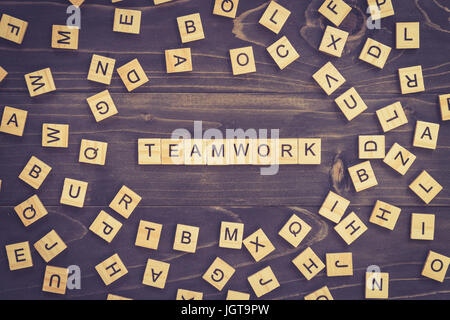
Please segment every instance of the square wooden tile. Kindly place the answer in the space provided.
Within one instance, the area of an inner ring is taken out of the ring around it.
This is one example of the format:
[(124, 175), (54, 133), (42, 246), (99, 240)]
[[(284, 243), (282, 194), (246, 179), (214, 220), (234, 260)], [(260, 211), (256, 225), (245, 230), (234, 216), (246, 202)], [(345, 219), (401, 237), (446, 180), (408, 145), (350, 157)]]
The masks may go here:
[(161, 139), (138, 139), (138, 165), (153, 165), (162, 163), (161, 154)]
[(284, 36), (278, 40), (266, 49), (280, 69), (281, 71), (285, 68), (300, 57), (299, 53), (295, 49), (286, 36)]
[(319, 210), (319, 214), (324, 217), (334, 222), (335, 223), (339, 223), (350, 203), (350, 201), (330, 190), (322, 205)]
[(418, 120), (416, 123), (415, 133), (414, 135), (413, 146), (422, 148), (431, 149), (435, 150), (437, 146), (437, 142), (438, 138), (440, 125), (436, 123), (427, 122)]
[(366, 275), (365, 298), (368, 299), (388, 299), (389, 295), (389, 273), (377, 273), (367, 272)]
[(81, 141), (79, 157), (79, 162), (97, 165), (105, 165), (107, 148), (108, 144), (109, 143), (83, 139)]
[(42, 147), (63, 148), (68, 148), (69, 140), (69, 125), (65, 124), (57, 124), (43, 123), (42, 128)]
[(373, 20), (376, 20), (394, 15), (395, 13), (392, 2), (392, 0), (382, 0), (384, 1), (376, 0), (367, 0), (370, 10), (371, 16)]
[(422, 66), (418, 65), (420, 66), (416, 66), (398, 69), (400, 83), (401, 91), (402, 95), (413, 93), (421, 92), (425, 91), (424, 80), (422, 70)]
[(257, 263), (276, 249), (261, 228), (256, 231), (244, 239), (243, 242), (244, 245)]
[(30, 96), (30, 97), (34, 97), (40, 95), (51, 92), (56, 90), (55, 84), (53, 78), (52, 73), (50, 68), (46, 68), (41, 70), (30, 73), (24, 75), (25, 79)]
[(128, 91), (128, 92), (132, 92), (132, 91), (150, 81), (149, 80), (144, 70), (137, 59), (133, 60), (118, 68), (117, 67), (117, 72)]
[(430, 174), (424, 170), (419, 175), (408, 187), (420, 198), (427, 204), (431, 202), (443, 188)]
[(309, 294), (304, 297), (304, 300), (334, 300), (327, 286), (325, 286)]
[(292, 138), (288, 138), (290, 139), (278, 139), (278, 153), (277, 153), (279, 157), (277, 163), (284, 165), (289, 164), (298, 164), (298, 139)]
[(335, 99), (335, 101), (339, 108), (342, 112), (348, 121), (352, 120), (362, 113), (368, 108), (367, 106), (354, 87), (352, 87), (341, 95)]
[(259, 23), (276, 34), (278, 34), (284, 25), (291, 13), (291, 12), (276, 2), (271, 0), (259, 21)]
[(116, 281), (128, 273), (127, 269), (120, 258), (118, 254), (113, 255), (97, 265), (95, 267), (96, 270), (106, 286), (107, 286)]
[(61, 193), (60, 203), (63, 204), (80, 208), (83, 208), (88, 185), (88, 182), (67, 178), (65, 178), (63, 188), (62, 195)]
[(325, 92), (327, 95), (331, 95), (335, 91), (343, 84), (344, 84), (346, 80), (341, 74), (334, 66), (331, 62), (328, 62), (315, 73), (313, 74), (313, 78)]
[(353, 259), (352, 252), (344, 252), (340, 253), (326, 253), (326, 268), (328, 277), (345, 276), (353, 276)]
[(67, 248), (67, 246), (54, 229), (52, 230), (39, 240), (33, 244), (35, 248), (47, 264), (49, 262), (62, 252)]
[(416, 158), (416, 156), (401, 146), (397, 143), (394, 144), (389, 151), (383, 161), (385, 163), (402, 175), (406, 173), (414, 162)]
[(170, 267), (170, 264), (168, 263), (152, 259), (147, 260), (146, 268), (144, 274), (142, 283), (145, 285), (158, 288), (160, 289), (164, 289), (167, 279)]
[(359, 218), (354, 212), (351, 212), (334, 227), (335, 230), (342, 238), (348, 245), (352, 244), (355, 240), (361, 236), (368, 228)]
[(420, 48), (420, 22), (396, 22), (396, 49), (416, 49)]
[(360, 54), (359, 59), (379, 68), (379, 69), (383, 69), (391, 52), (392, 48), (377, 41), (371, 38), (367, 38), (366, 42)]
[(193, 70), (192, 63), (191, 48), (181, 48), (178, 49), (165, 50), (166, 69), (167, 73), (189, 72)]
[(408, 120), (402, 106), (400, 102), (397, 102), (377, 110), (376, 114), (382, 128), (385, 133), (397, 128), (409, 122)]
[(441, 110), (442, 121), (446, 121), (450, 120), (450, 94), (447, 94), (443, 95), (439, 95), (440, 108)]
[(320, 14), (321, 14), (330, 21), (337, 26), (339, 26), (345, 18), (350, 12), (352, 8), (346, 3), (342, 0), (325, 0), (322, 5), (318, 10)]
[(250, 300), (250, 294), (242, 292), (232, 290), (228, 290), (226, 298), (226, 300), (232, 300), (236, 301), (243, 300)]
[(206, 139), (206, 159), (207, 165), (227, 165), (228, 153), (228, 145), (226, 139)]
[(230, 49), (229, 51), (233, 75), (238, 75), (256, 72), (256, 66), (253, 51), (252, 45), (247, 47), (238, 48), (234, 49)]
[(176, 300), (202, 300), (203, 298), (203, 293), (201, 292), (194, 291), (183, 289), (178, 289), (177, 291)]
[(396, 224), (398, 219), (401, 212), (401, 208), (400, 208), (379, 200), (377, 200), (375, 205), (372, 211), (369, 222), (373, 223), (390, 230), (394, 230)]
[(68, 269), (64, 268), (56, 267), (47, 265), (46, 267), (43, 284), (42, 291), (47, 292), (63, 295), (67, 294), (66, 293), (68, 276)]
[(239, 0), (215, 0), (213, 11), (213, 14), (216, 15), (222, 16), (234, 19), (236, 16)]
[(19, 136), (23, 136), (24, 131), (28, 113), (27, 111), (11, 107), (5, 106), (4, 109), (0, 126), (0, 132), (8, 133), (9, 134)]
[(250, 284), (256, 296), (259, 298), (268, 293), (274, 290), (280, 286), (280, 285), (277, 279), (270, 266), (268, 266), (263, 269), (255, 273), (248, 277), (248, 281)]
[(366, 161), (348, 168), (349, 174), (355, 188), (356, 192), (362, 191), (378, 185), (378, 183), (370, 162), (371, 161)]
[(200, 13), (195, 13), (193, 14), (177, 17), (177, 22), (180, 35), (182, 44), (193, 41), (200, 40), (205, 38), (204, 32), (200, 15)]
[(221, 258), (217, 257), (211, 265), (203, 275), (202, 278), (218, 290), (221, 291), (233, 275), (235, 273), (235, 269)]
[(34, 195), (29, 198), (20, 204), (13, 208), (25, 227), (27, 227), (34, 223), (48, 214), (48, 212), (37, 195)]
[(358, 135), (359, 149), (359, 159), (385, 159), (385, 135)]
[(298, 138), (298, 164), (306, 165), (317, 165), (321, 163), (321, 138)]
[(110, 243), (115, 237), (121, 228), (123, 224), (117, 220), (110, 215), (106, 211), (101, 210), (101, 211), (96, 218), (92, 223), (89, 228), (90, 232), (91, 231), (107, 242)]
[(114, 301), (123, 301), (132, 300), (134, 299), (127, 298), (125, 297), (112, 294), (108, 294), (107, 296), (107, 300)]
[(36, 157), (32, 156), (20, 174), (18, 179), (20, 179), (36, 190), (39, 189), (42, 184), (52, 169), (51, 167)]
[(90, 97), (86, 99), (91, 111), (97, 123), (115, 115), (119, 113), (112, 98), (108, 90), (105, 90), (101, 92)]
[(200, 139), (185, 139), (184, 144), (184, 165), (206, 165), (207, 158), (206, 153), (206, 140)]
[(79, 30), (78, 28), (64, 25), (52, 25), (52, 38), (51, 47), (54, 48), (59, 49), (78, 50)]
[(310, 225), (309, 225), (303, 220), (297, 216), (298, 215), (293, 214), (278, 233), (281, 237), (291, 244), (294, 247), (298, 247), (303, 240), (306, 236), (312, 229)]
[(227, 163), (231, 165), (249, 165), (257, 163), (257, 158), (255, 150), (256, 148), (256, 139), (227, 139), (226, 142), (228, 144), (227, 148), (228, 152), (228, 156)]
[(443, 283), (450, 263), (450, 258), (446, 256), (430, 250), (425, 262), (421, 275), (439, 282)]
[(139, 10), (134, 10), (117, 8), (115, 9), (114, 18), (113, 31), (118, 32), (134, 34), (140, 34), (141, 20), (142, 12)]
[(327, 26), (325, 30), (319, 47), (319, 51), (323, 52), (332, 56), (341, 57), (346, 43), (348, 38), (349, 33), (345, 31), (335, 28), (331, 26)]
[(138, 205), (143, 198), (126, 186), (122, 186), (121, 188), (109, 205), (109, 207), (126, 219), (128, 219)]
[(156, 250), (158, 249), (159, 242), (161, 235), (163, 225), (161, 224), (143, 220), (140, 221), (136, 238), (135, 245), (146, 248)]
[(22, 44), (28, 26), (28, 22), (8, 15), (4, 13), (3, 14), (0, 21), (0, 37), (18, 44)]
[(24, 242), (10, 244), (5, 246), (10, 271), (19, 270), (21, 269), (33, 267), (33, 263), (29, 243), (28, 241)]
[(430, 214), (412, 213), (411, 218), (411, 227), (410, 238), (417, 240), (434, 240), (435, 222), (435, 214)]
[(310, 247), (308, 247), (303, 251), (295, 258), (291, 261), (297, 268), (305, 277), (308, 280), (310, 280), (316, 276), (319, 272), (325, 268), (325, 264), (322, 261)]
[(199, 228), (195, 226), (190, 226), (181, 224), (177, 224), (176, 232), (174, 241), (173, 250), (191, 253), (195, 253), (196, 251), (199, 232)]
[(4, 68), (0, 66), (0, 83), (5, 79), (8, 74), (8, 73)]
[(242, 244), (244, 231), (244, 223), (239, 223), (222, 221), (221, 223), (219, 243), (219, 247), (223, 248), (238, 249), (240, 250), (242, 248)]
[(104, 84), (110, 85), (116, 61), (115, 59), (95, 54), (93, 54), (87, 78), (88, 80)]
[(161, 163), (164, 165), (184, 165), (184, 143), (185, 143), (184, 139), (161, 139)]

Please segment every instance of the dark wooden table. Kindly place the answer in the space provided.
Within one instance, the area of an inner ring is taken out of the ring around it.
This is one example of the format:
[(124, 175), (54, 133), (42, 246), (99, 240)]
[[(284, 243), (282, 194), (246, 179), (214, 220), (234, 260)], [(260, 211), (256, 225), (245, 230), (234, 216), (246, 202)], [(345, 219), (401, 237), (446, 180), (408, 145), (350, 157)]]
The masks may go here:
[[(450, 256), (450, 169), (450, 126), (440, 120), (437, 95), (449, 93), (449, 13), (444, 0), (394, 0), (395, 16), (383, 19), (381, 31), (366, 29), (366, 0), (345, 0), (354, 8), (340, 27), (351, 33), (342, 58), (331, 58), (317, 51), (327, 21), (317, 12), (320, 0), (278, 1), (293, 13), (278, 36), (257, 23), (268, 1), (240, 1), (237, 18), (233, 20), (212, 15), (212, 0), (181, 0), (158, 6), (149, 0), (126, 0), (114, 5), (107, 1), (87, 0), (81, 7), (82, 18), (79, 51), (51, 50), (51, 24), (66, 24), (68, 1), (1, 1), (0, 12), (29, 21), (29, 27), (22, 46), (0, 39), (0, 63), (10, 74), (0, 85), (0, 104), (26, 109), (29, 115), (24, 137), (0, 134), (0, 178), (3, 182), (0, 197), (0, 299), (105, 299), (108, 292), (137, 299), (174, 299), (178, 288), (202, 291), (205, 299), (224, 299), (228, 289), (253, 293), (246, 277), (270, 264), (282, 287), (263, 297), (267, 299), (302, 299), (305, 295), (327, 284), (335, 299), (364, 299), (364, 275), (367, 266), (375, 264), (390, 275), (390, 299), (450, 299), (449, 276), (442, 284), (419, 275), (429, 249)], [(202, 120), (205, 128), (279, 128), (283, 138), (322, 137), (322, 164), (318, 166), (282, 166), (276, 176), (261, 176), (257, 166), (137, 166), (137, 138), (168, 138), (175, 128), (193, 129), (194, 120)], [(383, 134), (374, 111), (396, 101), (402, 101), (410, 123), (386, 134), (387, 149), (396, 141), (417, 155), (418, 159), (405, 176), (400, 176), (380, 160), (372, 161), (379, 186), (356, 194), (346, 169), (357, 162), (357, 135), (362, 134)], [(29, 240), (31, 245), (54, 228), (69, 247), (49, 264), (57, 266), (80, 265), (82, 273), (82, 290), (68, 290), (66, 297), (41, 292), (45, 263), (33, 248), (34, 268), (10, 272), (4, 248), (6, 244)], [(118, 115), (97, 124), (84, 99), (103, 90), (106, 86), (86, 80), (91, 57), (94, 53), (116, 58), (118, 67), (137, 57), (151, 81), (132, 93), (127, 92), (116, 72), (108, 88), (119, 110)], [(102, 208), (119, 218), (107, 205), (122, 185), (127, 185), (143, 197), (141, 203), (116, 237), (109, 245), (87, 229)], [(333, 230), (334, 225), (316, 214), (330, 188), (352, 201), (350, 206), (370, 229), (350, 247)], [(37, 193), (49, 211), (49, 215), (28, 228), (24, 227), (12, 208), (36, 192), (17, 177), (32, 154), (54, 168)], [(181, 47), (175, 17), (200, 12), (207, 39), (187, 44), (193, 51), (193, 73), (166, 74), (163, 50)], [(417, 50), (393, 50), (384, 70), (380, 70), (359, 60), (359, 54), (367, 36), (395, 48), (395, 22), (421, 21), (421, 48)], [(353, 277), (327, 278), (325, 271), (308, 282), (290, 261), (308, 245), (324, 260), (327, 252), (353, 251), (355, 273)], [(240, 221), (245, 223), (245, 236), (262, 227), (277, 250), (256, 264), (244, 247), (241, 251), (218, 248), (220, 221)], [(310, 76), (329, 60), (342, 72), (347, 81), (333, 96), (327, 97)], [(114, 6), (143, 10), (140, 36), (112, 32)], [(355, 87), (370, 108), (360, 116), (348, 123), (333, 100), (351, 86)], [(30, 99), (23, 74), (51, 66), (57, 91)], [(424, 168), (445, 188), (427, 207), (407, 186)], [(265, 48), (285, 34), (300, 53), (301, 58), (280, 72)], [(294, 212), (312, 225), (312, 231), (298, 248), (293, 249), (277, 232)], [(41, 148), (41, 123), (70, 123), (69, 149), (52, 149)], [(59, 200), (65, 176), (89, 182), (85, 207), (81, 209), (60, 205)], [(437, 149), (433, 151), (411, 147), (416, 120), (439, 122), (441, 126)], [(223, 291), (219, 292), (200, 277), (218, 255), (237, 270)], [(367, 222), (376, 200), (382, 200), (403, 208), (395, 229), (391, 231)], [(154, 251), (133, 246), (140, 219), (164, 224), (159, 251)], [(129, 274), (106, 288), (93, 266), (117, 252), (128, 268)], [(105, 167), (78, 163), (79, 145), (82, 138), (109, 142)], [(435, 213), (437, 222), (434, 241), (409, 240), (410, 216), (414, 213)], [(397, 68), (419, 65), (423, 67), (426, 92), (401, 96)], [(257, 73), (239, 76), (232, 76), (228, 49), (253, 45)], [(184, 254), (172, 250), (176, 223), (200, 226), (197, 254)], [(171, 266), (166, 288), (162, 290), (141, 285), (147, 258), (168, 261)]]

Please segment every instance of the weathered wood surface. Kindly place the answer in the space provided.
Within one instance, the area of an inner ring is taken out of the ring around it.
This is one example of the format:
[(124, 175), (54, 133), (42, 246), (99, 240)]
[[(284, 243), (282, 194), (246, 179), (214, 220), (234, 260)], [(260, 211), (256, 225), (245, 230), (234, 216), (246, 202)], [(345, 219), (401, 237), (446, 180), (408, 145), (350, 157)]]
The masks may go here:
[[(419, 276), (428, 248), (449, 256), (450, 158), (449, 125), (440, 121), (437, 95), (449, 92), (450, 63), (448, 59), (449, 40), (448, 9), (442, 0), (393, 1), (397, 15), (382, 20), (382, 30), (366, 30), (366, 1), (345, 1), (355, 8), (340, 27), (351, 34), (342, 58), (330, 58), (317, 50), (326, 22), (316, 11), (321, 1), (278, 1), (293, 12), (278, 37), (257, 23), (268, 2), (259, 0), (241, 1), (235, 21), (212, 15), (212, 0), (181, 0), (155, 7), (150, 0), (125, 0), (115, 6), (143, 10), (141, 35), (116, 34), (112, 30), (114, 6), (106, 1), (87, 1), (81, 6), (82, 20), (79, 50), (74, 53), (50, 49), (51, 24), (65, 24), (67, 1), (1, 1), (0, 11), (28, 21), (30, 25), (21, 47), (0, 38), (0, 63), (10, 74), (0, 85), (0, 104), (26, 109), (30, 113), (23, 138), (0, 134), (0, 213), (0, 245), (28, 240), (33, 243), (53, 228), (69, 243), (69, 249), (52, 261), (53, 265), (79, 264), (83, 272), (82, 291), (69, 291), (67, 298), (104, 298), (108, 292), (144, 299), (173, 299), (178, 288), (204, 291), (207, 298), (225, 298), (225, 291), (219, 294), (200, 277), (217, 255), (238, 269), (227, 288), (252, 292), (245, 277), (270, 264), (283, 286), (264, 298), (300, 298), (327, 283), (336, 299), (363, 299), (363, 272), (368, 265), (377, 264), (392, 275), (390, 297), (448, 299), (450, 290), (448, 279), (442, 284)], [(137, 138), (168, 137), (175, 128), (193, 129), (194, 120), (202, 120), (204, 128), (280, 129), (280, 137), (319, 137), (323, 139), (322, 166), (282, 166), (276, 176), (260, 176), (258, 166), (197, 167), (137, 166)], [(404, 178), (378, 160), (371, 161), (380, 186), (356, 194), (345, 168), (357, 163), (357, 134), (382, 134), (374, 111), (396, 101), (401, 101), (408, 115), (409, 124), (386, 134), (388, 148), (396, 141), (419, 157)], [(366, 222), (376, 199), (402, 207), (402, 214), (395, 230), (391, 233), (371, 224), (367, 233), (348, 248), (328, 223), (317, 215), (318, 208), (330, 188), (352, 201), (351, 208)], [(109, 88), (120, 114), (97, 125), (84, 99), (107, 87), (86, 80), (91, 57), (94, 53), (116, 58), (118, 67), (137, 57), (151, 80), (131, 94), (127, 92), (116, 72)], [(144, 197), (141, 203), (110, 246), (87, 230), (97, 213), (106, 207), (123, 183)], [(54, 167), (53, 171), (37, 193), (51, 214), (26, 230), (11, 208), (35, 193), (17, 177), (32, 154)], [(326, 252), (353, 251), (356, 272), (353, 278), (327, 278), (324, 273), (307, 282), (290, 261), (309, 243), (323, 260)], [(395, 21), (421, 21), (421, 49), (409, 51), (393, 50), (384, 70), (379, 70), (359, 60), (359, 52), (368, 36), (394, 48)], [(220, 220), (243, 220), (246, 236), (261, 226), (278, 250), (256, 265), (248, 252), (222, 249), (217, 246)], [(187, 44), (192, 48), (194, 68), (192, 73), (169, 75), (165, 73), (164, 50), (181, 47), (175, 17), (200, 11), (207, 39)], [(9, 273), (4, 249), (0, 256), (0, 298), (61, 298), (40, 292), (44, 265), (37, 252), (33, 252), (35, 268)], [(294, 211), (312, 223), (314, 229), (301, 247), (293, 251), (276, 233)], [(195, 255), (181, 254), (171, 249), (176, 222), (200, 226), (200, 250)], [(431, 242), (409, 241), (410, 215), (413, 211), (437, 214), (436, 239)], [(93, 269), (96, 264), (117, 251), (131, 273), (107, 289)], [(89, 181), (86, 208), (78, 209), (58, 205), (64, 177)], [(348, 81), (331, 97), (326, 96), (310, 76), (327, 61), (332, 61)], [(163, 291), (141, 285), (145, 261), (150, 257), (172, 263), (167, 288)], [(44, 122), (70, 124), (70, 149), (50, 150), (41, 148), (41, 127)], [(406, 187), (424, 168), (445, 188), (427, 207)], [(52, 67), (57, 91), (31, 99), (27, 92), (23, 74), (44, 68)], [(153, 252), (133, 246), (140, 218), (164, 224), (160, 250)], [(333, 99), (354, 85), (370, 109), (348, 124)], [(281, 72), (264, 49), (285, 34), (300, 53), (301, 58)], [(431, 151), (411, 147), (416, 120), (441, 122), (438, 149)], [(257, 66), (256, 74), (232, 77), (228, 50), (253, 44)], [(81, 138), (109, 142), (106, 166), (100, 167), (77, 163)], [(423, 65), (426, 93), (401, 96), (397, 68)]]

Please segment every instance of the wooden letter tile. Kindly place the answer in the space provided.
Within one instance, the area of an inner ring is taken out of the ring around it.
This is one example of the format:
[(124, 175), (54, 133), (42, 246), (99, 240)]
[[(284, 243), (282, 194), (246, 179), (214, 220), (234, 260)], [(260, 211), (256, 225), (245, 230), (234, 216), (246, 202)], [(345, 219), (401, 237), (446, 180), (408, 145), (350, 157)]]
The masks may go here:
[(43, 284), (42, 291), (47, 292), (63, 295), (65, 295), (67, 286), (68, 274), (68, 268), (63, 268), (51, 266), (46, 266), (45, 274)]
[(8, 73), (4, 68), (0, 66), (0, 83), (5, 79), (8, 74)]
[(368, 38), (360, 54), (359, 59), (379, 68), (383, 69), (392, 49), (392, 48), (377, 41), (373, 39)]
[(69, 138), (69, 125), (65, 124), (57, 124), (43, 123), (42, 128), (42, 147), (64, 148), (68, 148)]
[(90, 232), (91, 231), (107, 242), (110, 243), (114, 238), (121, 228), (123, 223), (121, 223), (106, 212), (102, 210), (98, 215), (89, 228)]
[(19, 109), (6, 106), (5, 105), (4, 109), (0, 127), (0, 132), (8, 133), (9, 134), (19, 136), (23, 136), (24, 131), (28, 112), (24, 110)]
[(28, 22), (19, 19), (8, 15), (7, 14), (3, 14), (0, 21), (0, 37), (18, 44), (22, 43), (28, 26)]
[(334, 191), (329, 191), (329, 192), (320, 209), (319, 210), (319, 214), (324, 217), (334, 222), (335, 223), (339, 223), (345, 212), (350, 203), (350, 201), (333, 192)]
[(410, 238), (418, 240), (434, 240), (435, 218), (435, 214), (428, 214), (412, 213), (411, 218), (411, 229)]
[(256, 66), (253, 51), (252, 45), (247, 47), (240, 48), (234, 49), (230, 49), (229, 51), (231, 62), (232, 67), (233, 75), (238, 75), (256, 72)]
[(368, 108), (367, 106), (358, 93), (354, 87), (352, 87), (334, 100), (348, 121), (352, 120), (363, 112)]
[(416, 126), (413, 144), (413, 146), (418, 147), (429, 149), (436, 149), (440, 125), (436, 123), (427, 122), (421, 121), (417, 121)]
[(450, 263), (450, 258), (441, 254), (434, 252), (430, 250), (424, 265), (422, 272), (422, 276), (432, 279), (439, 282), (444, 282), (445, 277)]
[(278, 142), (278, 148), (279, 148), (278, 152), (279, 158), (277, 163), (285, 165), (288, 164), (298, 164), (298, 139), (279, 139)]
[(270, 266), (265, 268), (248, 277), (248, 281), (254, 291), (255, 295), (259, 298), (264, 295), (274, 290), (280, 286), (280, 285), (277, 279)]
[(41, 70), (30, 73), (25, 75), (25, 79), (28, 89), (30, 96), (33, 97), (50, 92), (55, 91), (56, 89), (53, 78), (50, 68), (46, 68)]
[(420, 22), (396, 22), (396, 49), (416, 49), (420, 48)]
[(321, 6), (318, 11), (326, 18), (330, 21), (338, 27), (351, 10), (351, 7), (342, 0), (325, 0)]
[(366, 161), (348, 168), (349, 173), (356, 191), (359, 192), (375, 186), (378, 184), (376, 177), (371, 166), (370, 161)]
[(237, 249), (241, 249), (242, 245), (244, 230), (244, 224), (240, 223), (237, 223), (222, 221), (221, 224), (219, 244), (219, 247), (224, 248)]
[(161, 154), (161, 139), (138, 139), (138, 165), (147, 165), (160, 164), (162, 163)]
[(32, 156), (20, 174), (18, 179), (20, 179), (35, 189), (39, 189), (42, 184), (52, 169), (52, 168), (42, 161), (37, 158)]
[(239, 0), (215, 0), (215, 6), (214, 4), (213, 14), (216, 15), (222, 16), (234, 19), (236, 16)]
[(141, 220), (139, 225), (135, 243), (135, 245), (146, 248), (156, 250), (158, 249), (159, 242), (162, 230), (163, 225), (157, 223)]
[(349, 34), (348, 32), (335, 28), (331, 26), (327, 26), (323, 35), (319, 49), (319, 51), (323, 52), (332, 56), (341, 57), (344, 48)]
[(135, 59), (118, 68), (117, 67), (117, 72), (122, 80), (128, 91), (130, 92), (141, 86), (149, 81), (149, 80), (144, 70), (137, 59)]
[(368, 299), (387, 299), (389, 295), (389, 273), (383, 273), (367, 272), (366, 275), (365, 298)]
[(450, 120), (450, 94), (447, 94), (443, 95), (439, 95), (439, 99), (441, 112), (442, 120), (445, 121)]
[(119, 254), (114, 254), (114, 255), (105, 260), (97, 265), (95, 268), (105, 284), (105, 285), (109, 285), (122, 277), (128, 273), (128, 271), (118, 255)]
[(422, 66), (418, 65), (420, 66), (416, 66), (398, 69), (401, 91), (403, 95), (413, 93), (421, 92), (425, 91), (423, 74), (422, 71)]
[(297, 216), (298, 215), (293, 214), (279, 232), (279, 235), (292, 245), (294, 247), (298, 247), (305, 237), (310, 232), (312, 228), (307, 223)]
[(285, 8), (274, 1), (271, 1), (267, 7), (265, 11), (259, 21), (259, 23), (275, 33), (278, 34), (287, 20), (291, 12)]
[(112, 294), (108, 294), (107, 296), (107, 300), (116, 301), (123, 301), (132, 300), (134, 299), (127, 298), (125, 297)]
[(394, 144), (389, 151), (383, 161), (385, 163), (402, 175), (406, 173), (414, 162), (416, 158), (416, 156), (401, 146), (397, 143)]
[(94, 116), (97, 123), (112, 116), (118, 114), (117, 108), (116, 107), (108, 90), (105, 90), (97, 94), (86, 99), (88, 103), (92, 113)]
[(37, 195), (34, 195), (15, 207), (14, 209), (16, 213), (19, 217), (25, 227), (27, 227), (48, 214), (48, 212), (42, 203)]
[(164, 289), (170, 267), (171, 264), (160, 261), (152, 259), (147, 260), (146, 268), (144, 274), (142, 283), (145, 285), (158, 288), (160, 289)]
[(279, 149), (278, 145), (280, 141), (277, 139), (256, 139), (256, 164), (261, 165), (270, 165), (278, 163), (279, 155), (278, 153)]
[(371, 15), (373, 20), (377, 20), (383, 18), (391, 16), (395, 14), (392, 3), (392, 0), (367, 0), (370, 9)]
[(184, 139), (161, 139), (161, 163), (164, 165), (184, 165), (184, 143), (185, 143)]
[(170, 2), (173, 0), (153, 0), (155, 5), (163, 4), (164, 3)]
[(401, 210), (400, 208), (394, 206), (382, 201), (377, 200), (372, 212), (369, 222), (373, 223), (390, 230), (394, 230), (395, 226), (400, 214)]
[(80, 208), (83, 208), (86, 194), (88, 185), (88, 183), (83, 181), (76, 180), (68, 178), (65, 178), (64, 183), (63, 189), (60, 200), (60, 203), (63, 204)]
[(298, 164), (306, 165), (317, 165), (321, 163), (321, 138), (298, 138), (298, 152), (299, 150), (298, 159)]
[(321, 260), (309, 246), (295, 258), (291, 261), (297, 268), (305, 277), (308, 280), (310, 280), (318, 274), (322, 270), (325, 268), (325, 264)]
[(353, 276), (353, 265), (352, 252), (345, 252), (341, 253), (326, 253), (326, 267), (328, 277), (343, 276)]
[(207, 165), (227, 165), (228, 153), (228, 145), (225, 139), (206, 139), (206, 157)]
[(5, 246), (10, 270), (11, 271), (32, 267), (33, 263), (30, 248), (28, 240), (27, 242), (24, 242), (7, 245)]
[(188, 72), (193, 70), (192, 63), (191, 52), (191, 48), (181, 48), (179, 49), (165, 50), (166, 69), (168, 74), (169, 73)]
[(63, 49), (78, 50), (79, 28), (73, 27), (62, 25), (52, 25), (52, 41), (51, 46), (52, 48)]
[(176, 300), (202, 300), (203, 298), (203, 293), (189, 290), (182, 289), (178, 289), (177, 291)]
[(385, 159), (385, 135), (361, 135), (357, 138), (359, 138), (359, 159)]
[(221, 291), (233, 275), (235, 273), (235, 269), (223, 260), (221, 258), (217, 257), (211, 265), (203, 275), (202, 278), (218, 290)]
[(304, 300), (334, 300), (327, 286), (325, 286), (309, 294), (304, 297)]
[(345, 79), (334, 66), (331, 62), (328, 62), (313, 75), (314, 80), (317, 82), (327, 95), (330, 95), (342, 85), (346, 81)]
[(227, 163), (233, 165), (254, 164), (257, 162), (256, 151), (256, 143), (257, 139), (227, 139), (226, 141), (228, 145), (227, 149), (228, 151), (228, 159)]
[(275, 250), (275, 248), (261, 228), (243, 240), (244, 245), (255, 260), (257, 262), (258, 262), (265, 257)]
[(366, 225), (362, 222), (354, 212), (351, 212), (334, 227), (335, 231), (339, 234), (348, 245), (352, 243), (364, 233), (367, 229)]
[(131, 214), (135, 209), (142, 199), (140, 196), (126, 186), (122, 186), (118, 193), (108, 206), (125, 218), (128, 219)]
[(174, 241), (173, 250), (191, 253), (195, 253), (196, 251), (199, 232), (199, 227), (177, 224), (177, 227)]
[(387, 106), (377, 110), (376, 113), (381, 126), (384, 132), (388, 132), (405, 124), (409, 122), (408, 121), (402, 106), (400, 102), (395, 103)]
[(182, 43), (185, 43), (193, 41), (200, 40), (205, 38), (201, 18), (199, 12), (194, 14), (187, 15), (185, 16), (177, 17), (177, 22)]
[(116, 32), (121, 32), (125, 33), (138, 34), (140, 33), (141, 19), (142, 12), (138, 10), (134, 10), (115, 8), (114, 20), (113, 31)]
[(281, 70), (282, 70), (300, 57), (298, 53), (289, 41), (287, 37), (285, 35), (267, 48), (268, 52)]
[(105, 165), (106, 155), (108, 143), (83, 139), (82, 138), (80, 149), (79, 162), (84, 163), (99, 165)]
[(93, 54), (91, 62), (87, 79), (91, 81), (98, 82), (104, 84), (110, 85), (112, 76), (114, 71), (116, 60), (108, 57)]
[(206, 153), (206, 140), (200, 139), (186, 139), (184, 142), (184, 165), (206, 165), (207, 158)]
[(34, 245), (35, 248), (47, 264), (49, 262), (67, 248), (66, 244), (64, 242), (56, 232), (55, 230), (51, 230), (51, 231), (38, 241)]
[(434, 178), (425, 171), (422, 171), (419, 175), (409, 186), (409, 188), (427, 204), (430, 203), (443, 188)]
[(236, 301), (241, 300), (250, 300), (250, 294), (237, 291), (232, 290), (228, 290), (226, 298), (226, 300), (232, 300)]

